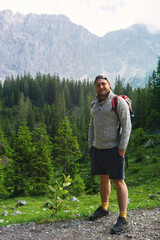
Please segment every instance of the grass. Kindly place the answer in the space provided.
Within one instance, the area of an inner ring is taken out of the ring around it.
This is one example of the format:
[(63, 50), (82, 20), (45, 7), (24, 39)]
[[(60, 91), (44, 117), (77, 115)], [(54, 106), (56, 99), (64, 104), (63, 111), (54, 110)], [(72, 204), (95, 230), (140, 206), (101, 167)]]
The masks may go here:
[[(36, 197), (21, 197), (9, 199), (1, 199), (0, 205), (0, 226), (14, 224), (26, 224), (30, 222), (39, 222), (37, 223), (52, 222), (62, 220), (70, 220), (78, 218), (88, 218), (93, 211), (100, 205), (100, 194), (94, 195), (83, 195), (76, 198), (80, 201), (71, 201), (72, 196), (68, 196), (64, 201), (64, 209), (59, 212), (56, 219), (53, 215), (53, 210), (43, 206), (49, 200), (46, 196)], [(150, 188), (151, 189), (147, 190), (147, 185), (142, 185), (134, 187), (129, 187), (129, 197), (131, 200), (129, 205), (128, 203), (128, 210), (134, 209), (145, 208), (153, 208), (159, 206), (160, 208), (160, 201), (158, 197), (155, 199), (150, 198), (149, 194), (153, 194), (158, 195), (158, 183), (155, 182)], [(112, 212), (118, 212), (116, 192), (114, 187), (112, 183), (112, 190), (110, 198), (110, 208)], [(28, 202), (25, 206), (16, 207), (18, 200), (24, 200)], [(6, 209), (8, 212), (8, 216), (4, 217), (3, 218), (2, 214)], [(17, 210), (21, 212), (21, 215), (11, 215)], [(12, 210), (11, 207), (15, 207), (15, 210)]]
[[(13, 224), (18, 224), (16, 223), (24, 224), (35, 221), (39, 222), (42, 218), (43, 219), (47, 218), (51, 216), (51, 212), (48, 211), (50, 210), (45, 210), (44, 206), (45, 202), (48, 199), (45, 197), (19, 197), (17, 198), (11, 198), (4, 200), (5, 199), (1, 199), (0, 208), (0, 217), (1, 215), (0, 220), (4, 220), (0, 225)], [(17, 207), (16, 206), (18, 200), (23, 200), (27, 201), (27, 204), (23, 206)], [(2, 214), (4, 211), (8, 211), (8, 216), (4, 217), (3, 218)], [(12, 214), (16, 212), (14, 211), (19, 211), (23, 214), (17, 215), (18, 214), (12, 215)], [(11, 208), (11, 207), (15, 208), (13, 211)]]
[[(80, 218), (88, 218), (93, 211), (101, 204), (99, 194), (91, 195), (85, 194), (76, 198), (80, 201), (71, 201), (72, 196), (68, 196), (64, 201), (64, 206), (63, 210), (59, 211), (56, 219), (53, 215), (52, 209), (45, 208), (44, 205), (49, 200), (47, 196), (32, 197), (30, 196), (24, 196), (13, 198), (4, 199), (0, 199), (0, 226), (14, 224), (26, 224), (30, 222), (36, 222), (40, 223), (49, 222), (53, 222), (63, 220), (68, 220)], [(158, 155), (158, 150), (155, 151), (154, 149), (146, 148), (142, 160), (137, 162), (134, 154), (129, 154), (134, 158), (129, 158), (129, 167), (126, 171), (126, 182), (128, 187), (130, 203), (128, 205), (128, 210), (139, 209), (151, 209), (156, 207), (160, 207), (160, 158)], [(114, 185), (112, 183), (112, 189), (110, 197), (110, 208), (112, 212), (119, 212), (118, 208), (116, 192)], [(24, 200), (28, 202), (25, 206), (16, 207), (18, 200)], [(6, 209), (8, 212), (8, 217), (1, 216)], [(17, 210), (21, 212), (21, 215), (11, 215)], [(12, 211), (11, 207), (16, 208)]]

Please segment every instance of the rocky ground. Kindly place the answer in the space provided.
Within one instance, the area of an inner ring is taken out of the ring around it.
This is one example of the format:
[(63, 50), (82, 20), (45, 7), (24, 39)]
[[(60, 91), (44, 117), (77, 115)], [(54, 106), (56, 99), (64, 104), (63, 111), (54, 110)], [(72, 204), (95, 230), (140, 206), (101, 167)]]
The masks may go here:
[(3, 227), (0, 227), (0, 240), (62, 240), (90, 240), (88, 239), (97, 240), (117, 240), (121, 239), (144, 240), (151, 240), (160, 239), (160, 208), (157, 208), (153, 210), (134, 210), (128, 212), (128, 220), (130, 224), (129, 228), (125, 232), (118, 235), (111, 235), (110, 230), (113, 225), (116, 221), (117, 215), (116, 213), (110, 213), (110, 215), (99, 220), (92, 222), (85, 220), (75, 220), (68, 222), (48, 223), (44, 224), (40, 224), (32, 223), (25, 225), (11, 225)]

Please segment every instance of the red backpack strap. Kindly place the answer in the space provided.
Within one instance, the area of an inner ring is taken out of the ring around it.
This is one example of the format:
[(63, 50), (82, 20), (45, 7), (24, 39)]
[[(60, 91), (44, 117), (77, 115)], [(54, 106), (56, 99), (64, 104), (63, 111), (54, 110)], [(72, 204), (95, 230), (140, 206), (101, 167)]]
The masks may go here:
[(112, 99), (112, 108), (117, 115), (117, 109), (118, 97), (120, 96), (114, 96)]
[(123, 99), (127, 99), (129, 98), (125, 95), (120, 95)]
[(124, 95), (120, 95), (127, 103), (129, 107), (131, 113), (133, 113), (132, 106), (132, 102), (129, 98), (128, 96)]

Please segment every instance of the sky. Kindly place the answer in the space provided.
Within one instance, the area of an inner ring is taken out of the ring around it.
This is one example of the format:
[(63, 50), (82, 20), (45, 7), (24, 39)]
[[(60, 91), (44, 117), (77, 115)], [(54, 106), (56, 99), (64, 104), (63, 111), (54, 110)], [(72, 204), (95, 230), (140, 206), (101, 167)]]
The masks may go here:
[(0, 11), (8, 9), (12, 10), (14, 14), (18, 12), (25, 15), (29, 13), (42, 14), (63, 14), (67, 16), (74, 23), (81, 25), (87, 29), (92, 33), (98, 36), (103, 36), (110, 31), (113, 31), (121, 29), (125, 29), (134, 24), (143, 24), (147, 25), (149, 30), (152, 32), (160, 31), (160, 0), (0, 0)]

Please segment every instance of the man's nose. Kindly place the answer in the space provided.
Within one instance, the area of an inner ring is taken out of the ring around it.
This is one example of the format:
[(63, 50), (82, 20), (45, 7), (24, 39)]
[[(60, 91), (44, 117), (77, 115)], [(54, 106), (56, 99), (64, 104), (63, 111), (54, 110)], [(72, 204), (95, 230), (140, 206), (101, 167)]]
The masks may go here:
[(100, 84), (99, 88), (103, 88), (103, 86), (104, 85)]

